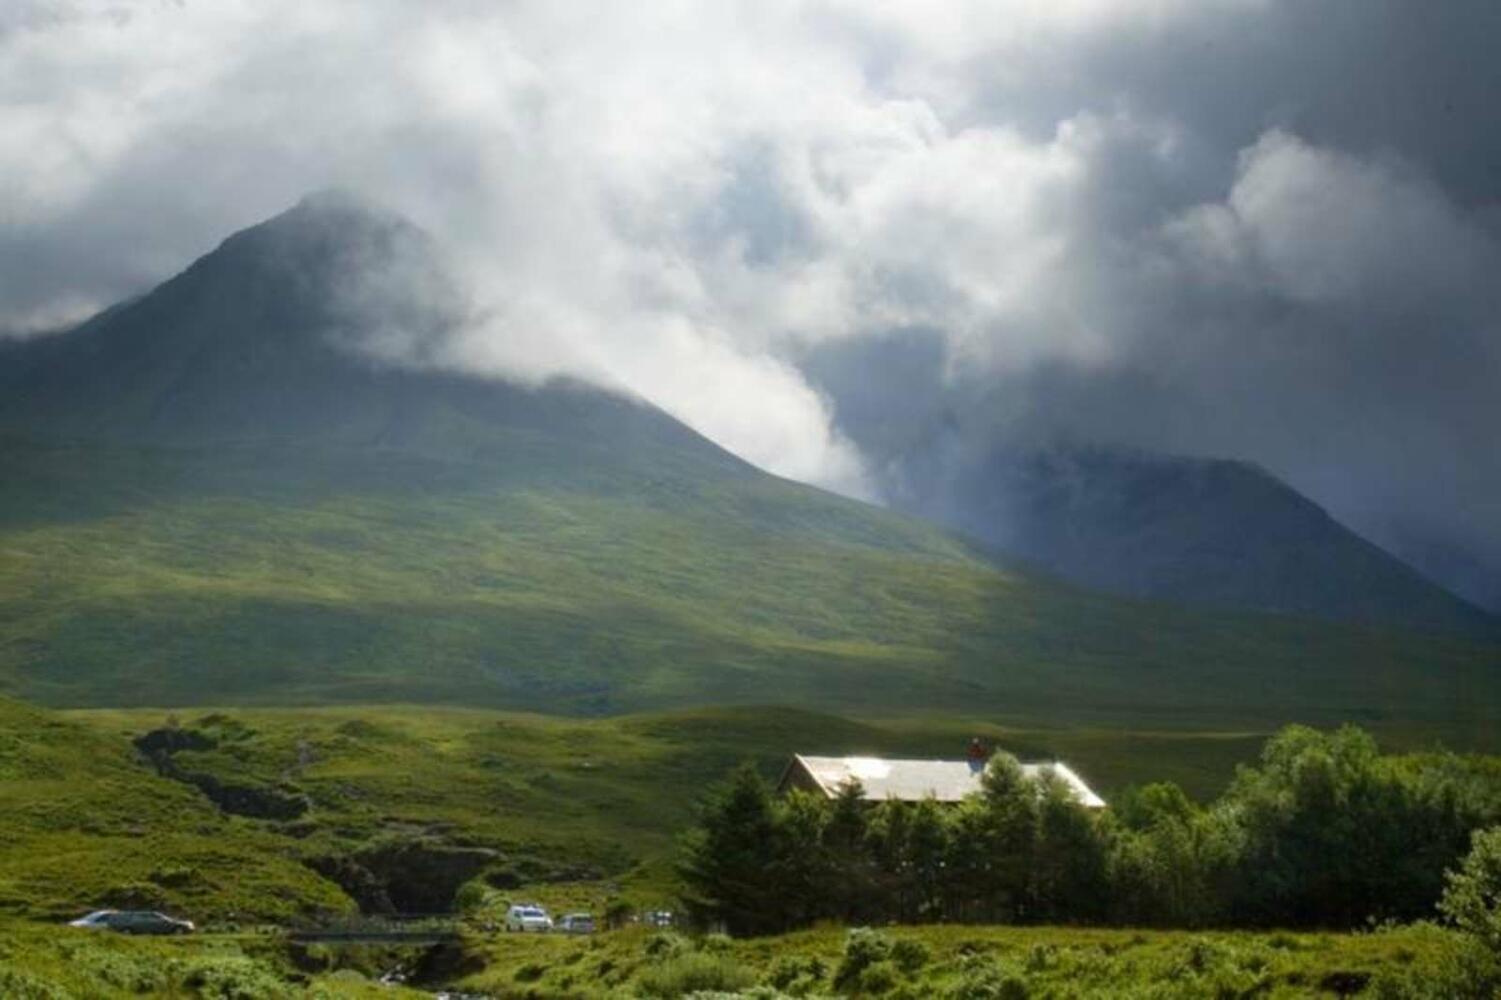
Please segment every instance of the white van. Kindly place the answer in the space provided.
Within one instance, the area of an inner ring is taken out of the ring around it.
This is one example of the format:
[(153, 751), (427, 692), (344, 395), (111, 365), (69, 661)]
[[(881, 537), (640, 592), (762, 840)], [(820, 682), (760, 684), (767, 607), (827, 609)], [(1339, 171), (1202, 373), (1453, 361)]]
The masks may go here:
[(513, 904), (507, 911), (505, 926), (507, 932), (546, 932), (552, 930), (553, 922), (544, 909), (536, 904)]

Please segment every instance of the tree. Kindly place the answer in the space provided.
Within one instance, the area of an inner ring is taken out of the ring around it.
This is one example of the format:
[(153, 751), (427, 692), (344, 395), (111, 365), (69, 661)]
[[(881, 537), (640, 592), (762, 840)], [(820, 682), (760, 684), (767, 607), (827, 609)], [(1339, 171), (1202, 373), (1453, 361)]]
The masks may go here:
[(869, 806), (862, 784), (853, 780), (841, 784), (830, 806), (828, 820), (823, 830), (823, 844), (834, 873), (831, 899), (836, 915), (849, 923), (865, 919), (875, 897), (874, 868), (867, 843)]
[(1111, 812), (1117, 821), (1130, 830), (1148, 830), (1168, 820), (1189, 821), (1200, 812), (1198, 807), (1177, 784), (1170, 782), (1159, 782), (1137, 787), (1126, 788), (1112, 800)]
[(833, 889), (837, 876), (833, 862), (824, 846), (824, 831), (829, 822), (829, 804), (823, 796), (798, 789), (790, 792), (779, 811), (775, 851), (777, 862), (765, 877), (777, 883), (783, 893), (780, 905), (787, 926), (805, 926), (837, 914), (833, 904)]
[(1461, 930), (1473, 936), (1495, 953), (1501, 956), (1501, 826), (1475, 832), (1471, 849), (1458, 870), (1447, 873), (1445, 890), (1439, 905), (1439, 910)]
[(1264, 748), (1260, 768), (1242, 768), (1226, 798), (1226, 805), (1238, 819), (1245, 841), (1234, 905), (1241, 919), (1256, 923), (1353, 926), (1373, 917), (1415, 918), (1432, 906), (1445, 862), (1436, 858), (1458, 856), (1452, 839), (1464, 829), (1445, 802), (1422, 795), (1417, 781), (1380, 755), (1371, 736), (1350, 725), (1329, 734), (1294, 725), (1278, 733)]
[(1108, 898), (1104, 844), (1095, 818), (1081, 802), (1071, 786), (1052, 773), (1045, 773), (1038, 781), (1037, 823), (1033, 847), (1029, 891), (1031, 920), (1076, 920), (1097, 921), (1105, 916)]
[(785, 890), (771, 874), (778, 868), (779, 842), (776, 804), (766, 783), (751, 764), (741, 766), (726, 784), (713, 791), (702, 808), (699, 826), (685, 835), (678, 870), (689, 891), (685, 901), (696, 918), (723, 922), (732, 934), (772, 933), (783, 929), (787, 919), (784, 907)]
[(1040, 790), (1038, 783), (1027, 777), (1017, 760), (1009, 754), (999, 753), (992, 757), (981, 779), (981, 789), (978, 799), (979, 810), (967, 830), (956, 830), (956, 841), (960, 836), (976, 838), (983, 858), (975, 888), (982, 893), (979, 910), (982, 917), (1007, 921), (1027, 919), (1031, 905), (1031, 883), (1039, 824)]

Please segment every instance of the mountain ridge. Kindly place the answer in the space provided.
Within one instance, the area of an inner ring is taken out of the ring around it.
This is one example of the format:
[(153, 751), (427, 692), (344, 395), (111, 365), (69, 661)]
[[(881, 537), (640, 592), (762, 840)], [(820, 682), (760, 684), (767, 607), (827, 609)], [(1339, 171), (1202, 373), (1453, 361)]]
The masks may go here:
[[(1108, 443), (1091, 443), (998, 417), (1015, 409), (998, 391), (948, 374), (941, 339), (932, 333), (910, 332), (821, 347), (804, 359), (803, 369), (832, 402), (836, 426), (870, 457), (884, 496), (893, 508), (940, 523), (984, 543), (1011, 563), (1120, 595), (1258, 612), (1310, 614), (1335, 620), (1496, 634), (1500, 621), (1341, 522), (1268, 469), (1237, 459), (1174, 455)], [(908, 399), (908, 407), (895, 413), (884, 400)]]

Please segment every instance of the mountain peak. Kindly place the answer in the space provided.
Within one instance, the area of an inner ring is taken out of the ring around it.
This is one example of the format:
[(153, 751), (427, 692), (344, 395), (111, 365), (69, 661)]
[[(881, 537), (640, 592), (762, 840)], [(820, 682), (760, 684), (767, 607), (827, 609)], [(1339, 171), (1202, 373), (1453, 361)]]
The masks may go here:
[(465, 300), (434, 240), (408, 220), (356, 194), (336, 189), (314, 193), (275, 217), (239, 232), (158, 288), (68, 332), (15, 347), (0, 378), (0, 431), (47, 438), (103, 439), (153, 445), (193, 445), (287, 441), (404, 448), (449, 455), (483, 450), (518, 430), (549, 435), (558, 446), (594, 446), (610, 442), (623, 451), (652, 440), (737, 468), (743, 464), (656, 408), (578, 383), (529, 387), (477, 376), (399, 366), (361, 351), (374, 337), (420, 344), (440, 337), (465, 318)]

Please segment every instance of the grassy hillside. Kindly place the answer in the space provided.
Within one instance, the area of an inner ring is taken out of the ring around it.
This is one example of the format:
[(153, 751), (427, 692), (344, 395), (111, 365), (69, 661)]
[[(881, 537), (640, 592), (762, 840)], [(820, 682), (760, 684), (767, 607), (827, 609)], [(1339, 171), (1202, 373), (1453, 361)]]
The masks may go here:
[(297, 861), (291, 844), (250, 821), (226, 816), (192, 788), (158, 777), (139, 762), (127, 741), (0, 698), (0, 913), (20, 913), (45, 919), (72, 918), (97, 905), (175, 905), (191, 912), (289, 917), (303, 910), (348, 910), (354, 905), (342, 892)]
[(451, 702), (595, 714), (676, 705), (776, 700), (869, 713), (955, 709), (1042, 721), (1097, 721), (1128, 726), (1268, 726), (1292, 719), (1405, 719), (1438, 725), (1461, 746), (1501, 705), (1497, 648), (1462, 639), (1390, 632), (1280, 617), (1191, 614), (1165, 605), (1110, 599), (1002, 570), (924, 524), (761, 475), (708, 476), (695, 458), (669, 454), (644, 469), (597, 455), (569, 454), (518, 431), (504, 466), (404, 452), (258, 446), (204, 449), (4, 444), (6, 467), (27, 472), (0, 484), (0, 686), (20, 696), (57, 705), (368, 702)]

